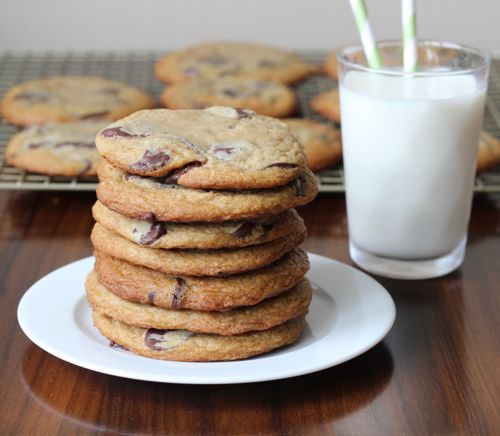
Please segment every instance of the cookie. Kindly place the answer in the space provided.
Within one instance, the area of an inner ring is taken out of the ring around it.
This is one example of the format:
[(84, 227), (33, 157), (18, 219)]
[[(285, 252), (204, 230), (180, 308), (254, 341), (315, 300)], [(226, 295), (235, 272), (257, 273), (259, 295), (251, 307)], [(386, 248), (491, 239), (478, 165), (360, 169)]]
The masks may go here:
[(480, 136), (479, 146), (478, 150), (477, 167), (477, 173), (487, 171), (500, 164), (500, 139), (496, 138), (490, 134), (483, 131)]
[(235, 77), (260, 80), (270, 80), (287, 84), (299, 81), (311, 74), (317, 72), (317, 68), (308, 64), (294, 54), (272, 47), (249, 43), (215, 42), (211, 43), (204, 43), (181, 50), (169, 53), (158, 60), (155, 66), (155, 75), (161, 81), (167, 83), (176, 83), (199, 78), (206, 78)]
[(291, 209), (280, 214), (250, 221), (232, 221), (208, 224), (204, 223), (179, 223), (133, 219), (117, 213), (105, 207), (101, 202), (97, 201), (92, 210), (95, 220), (108, 229), (137, 244), (155, 248), (171, 249), (175, 248), (208, 249), (241, 247), (265, 243), (298, 232), (304, 232), (305, 228), (302, 220), (295, 210)]
[(183, 186), (195, 188), (234, 189), (258, 189), (284, 185), (297, 177), (305, 165), (305, 155), (303, 149), (284, 123), (272, 118), (256, 115), (254, 111), (225, 107), (213, 107), (203, 110), (174, 110), (162, 109), (139, 111), (110, 125), (96, 136), (96, 145), (101, 155), (112, 164), (131, 174), (154, 177), (167, 176)]
[(341, 118), (339, 92), (337, 87), (326, 92), (319, 94), (312, 99), (310, 103), (311, 108), (316, 112), (320, 114), (326, 118), (333, 121), (338, 124), (340, 124), (340, 116)]
[(98, 166), (98, 174), (100, 182), (97, 188), (97, 197), (106, 207), (129, 217), (164, 221), (197, 222), (195, 221), (207, 222), (249, 219), (280, 213), (287, 209), (303, 205), (313, 200), (318, 190), (318, 184), (313, 174), (306, 168), (300, 177), (287, 185), (273, 189), (253, 190), (219, 191), (185, 188), (164, 180), (130, 175), (112, 166), (103, 159)]
[(339, 76), (337, 58), (337, 52), (335, 51), (331, 53), (326, 57), (326, 58), (323, 65), (324, 70), (327, 74), (329, 76), (334, 80), (337, 81), (339, 80)]
[(155, 103), (146, 93), (125, 84), (94, 76), (53, 76), (18, 84), (6, 92), (1, 104), (1, 111), (6, 120), (13, 124), (24, 126), (43, 124), (50, 122), (66, 122), (79, 120), (98, 119), (113, 121), (139, 110), (154, 107)]
[(107, 289), (123, 299), (138, 303), (173, 309), (190, 309), (200, 311), (225, 310), (240, 306), (254, 305), (267, 298), (278, 295), (296, 285), (309, 269), (309, 262), (306, 254), (301, 248), (296, 248), (266, 267), (247, 273), (221, 277), (197, 277), (169, 275), (110, 256), (100, 251), (96, 250), (94, 254), (96, 260), (94, 268), (99, 280)]
[(211, 78), (194, 80), (167, 86), (160, 99), (165, 107), (173, 109), (199, 109), (214, 106), (226, 106), (250, 109), (261, 115), (280, 118), (288, 116), (294, 112), (297, 103), (295, 95), (291, 89), (284, 85), (276, 82), (226, 77), (213, 79)]
[(197, 276), (218, 276), (234, 274), (257, 269), (267, 265), (277, 260), (303, 242), (305, 238), (305, 232), (299, 232), (264, 244), (241, 248), (233, 249), (205, 250), (175, 250), (155, 249), (138, 245), (108, 230), (96, 222), (91, 234), (91, 239), (95, 249), (123, 260), (169, 274)]
[(93, 318), (94, 324), (100, 332), (114, 343), (135, 353), (144, 356), (159, 359), (178, 361), (217, 361), (242, 359), (261, 354), (297, 341), (305, 327), (305, 318), (302, 316), (267, 330), (252, 332), (229, 336), (193, 333), (185, 330), (167, 330), (147, 329), (128, 325), (98, 312), (93, 312)]
[(339, 130), (311, 120), (301, 119), (287, 119), (283, 120), (290, 128), (293, 133), (305, 147), (307, 158), (307, 166), (313, 171), (318, 171), (334, 165), (342, 159), (341, 135)]
[(122, 299), (106, 289), (97, 279), (95, 272), (91, 271), (86, 280), (86, 295), (92, 309), (109, 317), (130, 325), (146, 328), (151, 328), (169, 330), (187, 330), (191, 332), (216, 334), (225, 336), (239, 334), (251, 331), (266, 330), (306, 313), (312, 296), (312, 289), (308, 279), (303, 279), (293, 288), (277, 296), (263, 301), (256, 305), (224, 311), (203, 312), (191, 310), (175, 310), (156, 307), (151, 305), (139, 304)]
[(33, 126), (14, 135), (9, 141), (5, 150), (5, 156), (7, 163), (24, 170), (55, 176), (96, 176), (96, 167), (100, 157), (95, 146), (95, 137), (98, 131), (107, 125), (107, 121), (78, 121), (66, 123), (52, 123), (41, 126)]

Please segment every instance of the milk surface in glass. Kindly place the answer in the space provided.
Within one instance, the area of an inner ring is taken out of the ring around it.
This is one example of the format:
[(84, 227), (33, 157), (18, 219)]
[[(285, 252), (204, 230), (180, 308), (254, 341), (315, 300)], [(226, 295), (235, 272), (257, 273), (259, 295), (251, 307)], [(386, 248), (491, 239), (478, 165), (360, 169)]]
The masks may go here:
[(414, 77), (394, 76), (352, 71), (344, 77), (340, 87), (343, 147), (349, 230), (350, 238), (360, 248), (380, 256), (403, 259), (427, 259), (440, 256), (453, 250), (466, 234), (471, 204), (478, 139), (482, 121), (486, 90), (480, 89), (473, 75)]

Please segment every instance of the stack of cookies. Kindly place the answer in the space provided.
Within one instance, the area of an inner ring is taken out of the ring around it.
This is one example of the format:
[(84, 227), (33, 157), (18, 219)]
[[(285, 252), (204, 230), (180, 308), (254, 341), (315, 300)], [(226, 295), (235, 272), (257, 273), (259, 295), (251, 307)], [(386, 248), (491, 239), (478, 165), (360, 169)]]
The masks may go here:
[(97, 169), (100, 181), (93, 213), (97, 222), (92, 233), (96, 263), (86, 282), (87, 296), (92, 307), (95, 326), (113, 343), (141, 355), (166, 360), (195, 361), (233, 360), (260, 354), (296, 341), (302, 332), (312, 292), (310, 284), (304, 276), (309, 266), (306, 254), (298, 247), (305, 238), (305, 226), (293, 208), (310, 202), (317, 193), (316, 179), (306, 167), (303, 148), (282, 122), (245, 109), (214, 107), (203, 110), (175, 110), (161, 109), (140, 111), (108, 126), (97, 135), (96, 144), (103, 159)]

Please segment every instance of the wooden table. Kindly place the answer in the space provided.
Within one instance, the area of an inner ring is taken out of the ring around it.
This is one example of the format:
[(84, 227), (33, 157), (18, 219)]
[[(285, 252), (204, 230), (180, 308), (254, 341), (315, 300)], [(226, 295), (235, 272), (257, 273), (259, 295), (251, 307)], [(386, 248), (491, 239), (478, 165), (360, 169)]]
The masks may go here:
[[(460, 270), (444, 278), (422, 281), (378, 280), (389, 290), (397, 305), (397, 317), (394, 327), (382, 343), (356, 359), (324, 371), (287, 380), (241, 385), (201, 386), (165, 384), (129, 380), (97, 373), (69, 364), (43, 351), (28, 340), (17, 325), (16, 309), (23, 292), (34, 282), (55, 268), (93, 253), (89, 237), (92, 224), (90, 207), (96, 197), (90, 193), (0, 192), (0, 383), (2, 396), (0, 410), (0, 435), (60, 435), (108, 433), (145, 434), (152, 433), (216, 435), (223, 434), (297, 434), (312, 435), (335, 434), (390, 435), (411, 434), (439, 435), (452, 434), (475, 435), (500, 434), (499, 402), (500, 352), (499, 328), (500, 262), (500, 196), (476, 196), (473, 207), (466, 258)], [(302, 210), (310, 235), (305, 245), (308, 250), (349, 263), (344, 196), (339, 194), (321, 196)]]

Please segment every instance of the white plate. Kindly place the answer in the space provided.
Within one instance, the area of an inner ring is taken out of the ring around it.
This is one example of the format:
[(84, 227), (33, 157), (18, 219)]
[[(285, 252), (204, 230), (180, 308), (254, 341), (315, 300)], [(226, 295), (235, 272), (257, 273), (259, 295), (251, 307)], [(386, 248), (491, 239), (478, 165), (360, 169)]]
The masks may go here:
[(102, 373), (140, 380), (192, 384), (220, 384), (253, 382), (286, 378), (310, 373), (336, 365), (358, 356), (375, 345), (387, 334), (395, 319), (395, 305), (387, 291), (379, 284), (361, 271), (319, 255), (309, 254), (311, 266), (308, 276), (316, 287), (307, 319), (307, 326), (300, 340), (294, 345), (246, 360), (231, 362), (199, 363), (169, 362), (142, 357), (109, 345), (109, 340), (103, 337), (92, 324), (90, 309), (85, 298), (84, 281), (94, 262), (92, 256), (59, 268), (38, 281), (23, 295), (18, 308), (18, 321), (25, 334), (38, 346), (57, 357), (73, 364)]

